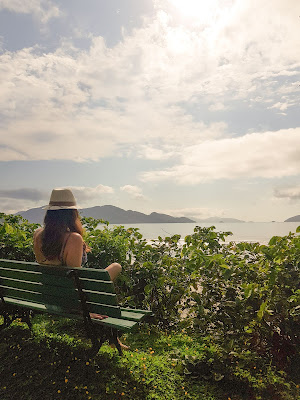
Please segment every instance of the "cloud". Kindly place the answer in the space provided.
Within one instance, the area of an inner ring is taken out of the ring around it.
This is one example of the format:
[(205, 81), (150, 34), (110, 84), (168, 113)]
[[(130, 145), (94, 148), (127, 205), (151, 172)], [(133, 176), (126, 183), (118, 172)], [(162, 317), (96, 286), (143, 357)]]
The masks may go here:
[(99, 185), (95, 187), (73, 186), (68, 186), (69, 189), (71, 189), (77, 201), (83, 203), (89, 202), (89, 201), (103, 198), (103, 196), (112, 194), (114, 193), (114, 189), (113, 188), (109, 186), (105, 186), (100, 184), (101, 185)]
[[(292, 104), (299, 92), (299, 87), (286, 82), (286, 76), (299, 82), (300, 56), (295, 49), (300, 48), (299, 19), (295, 17), (292, 5), (297, 6), (296, 0), (292, 0), (288, 3), (277, 0), (263, 2), (258, 15), (256, 6), (249, 0), (235, 0), (229, 9), (218, 13), (217, 20), (206, 27), (181, 23), (177, 21), (166, 1), (157, 2), (157, 12), (153, 19), (145, 19), (144, 25), (130, 34), (124, 33), (122, 41), (112, 48), (106, 46), (104, 38), (90, 35), (91, 47), (85, 50), (75, 48), (70, 40), (64, 39), (56, 50), (45, 54), (38, 47), (28, 48), (15, 52), (5, 52), (0, 57), (1, 69), (0, 73), (1, 85), (0, 159), (4, 161), (25, 160), (67, 159), (80, 162), (118, 155), (144, 155), (150, 159), (169, 158), (184, 151), (186, 146), (200, 146), (206, 141), (222, 137), (233, 136), (234, 132), (228, 132), (226, 121), (211, 121), (210, 109), (224, 113), (231, 101), (237, 101), (235, 114), (229, 118), (239, 118), (239, 107), (253, 98), (261, 98), (261, 106), (276, 107), (267, 111), (276, 113), (281, 104)], [(55, 13), (53, 4), (47, 1), (29, 0), (25, 2), (14, 0), (0, 0), (0, 6), (17, 10), (19, 4), (21, 12), (45, 12), (46, 17)], [(283, 93), (289, 98), (282, 100)]]
[(46, 200), (47, 196), (46, 192), (37, 189), (29, 188), (20, 188), (22, 189), (6, 190), (0, 190), (0, 198), (12, 199), (29, 200), (35, 202), (42, 200)]
[(127, 193), (128, 194), (133, 198), (137, 200), (144, 200), (146, 199), (144, 195), (143, 196), (142, 191), (139, 187), (132, 185), (127, 185), (120, 187), (120, 190)]
[(151, 144), (147, 145), (141, 145), (139, 149), (139, 158), (158, 161), (165, 160), (178, 156), (178, 152), (176, 148), (174, 149), (173, 150), (171, 146), (167, 146), (162, 148), (159, 148), (155, 147)]
[[(20, 188), (22, 189), (6, 190), (0, 190), (0, 211), (8, 213), (14, 213), (18, 211), (26, 210), (33, 207), (38, 207), (48, 203), (51, 193), (42, 190), (31, 188)], [(99, 200), (114, 193), (113, 187), (102, 185), (101, 184), (94, 187), (76, 186), (68, 186), (72, 191), (79, 205), (83, 205), (87, 203), (90, 207), (90, 202)]]
[(276, 188), (274, 191), (274, 195), (276, 198), (280, 198), (292, 200), (300, 200), (300, 186), (293, 186), (295, 187), (283, 188)]
[(0, 0), (0, 10), (5, 9), (15, 13), (32, 14), (38, 18), (44, 23), (50, 19), (54, 17), (58, 17), (60, 14), (59, 8), (50, 1), (52, 0)]
[(144, 172), (141, 176), (142, 181), (155, 182), (169, 180), (173, 180), (181, 184), (190, 184), (195, 185), (203, 182), (224, 179), (250, 178), (255, 177), (271, 178), (298, 175), (300, 170), (300, 128), (283, 130), (275, 132), (254, 133), (239, 137), (212, 141), (208, 141), (198, 145), (186, 147), (179, 163), (173, 167), (163, 170)]
[(192, 207), (190, 208), (166, 209), (161, 210), (160, 212), (177, 217), (186, 217), (191, 219), (195, 219), (197, 221), (211, 217), (219, 216), (223, 216), (225, 215), (225, 211), (224, 209), (216, 208), (196, 207)]
[(19, 211), (26, 210), (33, 207), (38, 207), (46, 204), (48, 200), (48, 193), (42, 190), (33, 188), (21, 188), (8, 190), (0, 189), (0, 212), (4, 212), (8, 214), (13, 214)]

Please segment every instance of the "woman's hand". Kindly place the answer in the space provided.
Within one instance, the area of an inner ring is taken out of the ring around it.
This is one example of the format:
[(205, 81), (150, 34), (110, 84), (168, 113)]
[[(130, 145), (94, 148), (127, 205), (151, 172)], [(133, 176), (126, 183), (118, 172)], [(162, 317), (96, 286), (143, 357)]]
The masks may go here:
[(90, 313), (90, 317), (93, 319), (103, 320), (104, 319), (108, 318), (108, 316), (104, 315), (97, 314), (93, 313)]

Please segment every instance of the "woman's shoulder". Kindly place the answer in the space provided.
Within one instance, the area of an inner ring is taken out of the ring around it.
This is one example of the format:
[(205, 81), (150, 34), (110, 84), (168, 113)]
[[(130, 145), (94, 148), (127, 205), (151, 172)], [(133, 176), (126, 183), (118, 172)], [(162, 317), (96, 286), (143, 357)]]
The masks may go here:
[(34, 231), (34, 236), (33, 234), (34, 239), (38, 237), (43, 231), (43, 227), (41, 227), (39, 228)]
[(83, 244), (83, 239), (81, 235), (79, 233), (75, 232), (71, 232), (69, 235), (68, 239), (68, 243), (69, 243), (73, 244), (72, 243), (77, 245), (78, 244)]

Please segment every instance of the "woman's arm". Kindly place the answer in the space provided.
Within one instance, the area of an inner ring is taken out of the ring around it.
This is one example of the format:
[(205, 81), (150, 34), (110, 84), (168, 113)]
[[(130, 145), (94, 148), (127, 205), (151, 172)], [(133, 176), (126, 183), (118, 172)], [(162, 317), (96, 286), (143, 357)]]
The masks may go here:
[(39, 262), (42, 260), (41, 249), (40, 250), (41, 244), (40, 236), (43, 229), (44, 228), (40, 227), (34, 232), (33, 239), (33, 248), (36, 260)]
[(64, 257), (64, 262), (67, 266), (72, 267), (81, 267), (83, 250), (83, 240), (81, 235), (77, 233), (74, 232), (73, 231), (67, 241), (63, 257)]

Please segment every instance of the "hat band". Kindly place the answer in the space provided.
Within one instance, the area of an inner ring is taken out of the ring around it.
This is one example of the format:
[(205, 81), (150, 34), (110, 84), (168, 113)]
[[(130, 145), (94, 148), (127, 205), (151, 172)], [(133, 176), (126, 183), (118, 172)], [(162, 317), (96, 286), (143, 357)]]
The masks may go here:
[(50, 201), (49, 204), (49, 206), (76, 206), (76, 203), (72, 201), (71, 202), (65, 201), (67, 202), (61, 201)]

